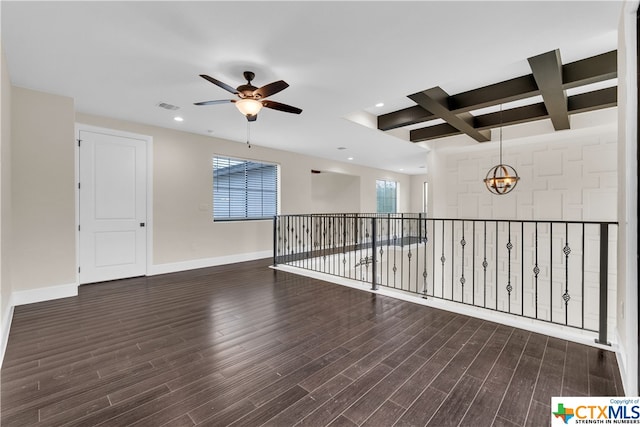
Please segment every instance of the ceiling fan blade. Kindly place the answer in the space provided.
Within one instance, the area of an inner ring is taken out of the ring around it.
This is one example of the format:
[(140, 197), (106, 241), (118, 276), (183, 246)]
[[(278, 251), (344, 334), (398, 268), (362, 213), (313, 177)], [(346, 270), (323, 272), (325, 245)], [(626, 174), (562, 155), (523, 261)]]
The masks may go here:
[(227, 103), (236, 101), (234, 100), (213, 100), (211, 101), (207, 101), (194, 103), (194, 105), (211, 105)]
[(285, 89), (289, 86), (287, 83), (282, 80), (273, 82), (257, 89), (253, 92), (254, 96), (258, 96), (258, 98), (265, 98), (272, 95), (277, 93)]
[(264, 107), (269, 108), (276, 110), (290, 113), (299, 114), (302, 112), (302, 109), (285, 104), (273, 101), (267, 100), (263, 100), (262, 103)]
[(248, 115), (246, 116), (248, 121), (251, 122), (256, 121), (257, 119), (257, 114), (253, 115)]
[(236, 88), (234, 88), (229, 85), (218, 80), (207, 75), (201, 75), (199, 76), (214, 84), (224, 89), (233, 94), (238, 94), (238, 92)]

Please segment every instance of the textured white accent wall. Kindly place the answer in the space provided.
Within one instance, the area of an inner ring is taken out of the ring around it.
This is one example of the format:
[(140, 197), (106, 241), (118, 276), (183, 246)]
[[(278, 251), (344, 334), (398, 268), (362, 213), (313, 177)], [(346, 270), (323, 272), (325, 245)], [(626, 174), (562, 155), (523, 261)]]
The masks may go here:
[(499, 162), (499, 146), (495, 142), (450, 150), (439, 148), (430, 152), (431, 162), (437, 164), (437, 168), (430, 168), (433, 197), (433, 215), (437, 217), (455, 218), (572, 220), (583, 221), (615, 221), (617, 217), (617, 134), (614, 126), (582, 132), (580, 136), (547, 138), (538, 142), (533, 138), (515, 141), (503, 140), (503, 161), (516, 168), (521, 179), (515, 190), (506, 195), (497, 196), (489, 193), (483, 182), (488, 170)]

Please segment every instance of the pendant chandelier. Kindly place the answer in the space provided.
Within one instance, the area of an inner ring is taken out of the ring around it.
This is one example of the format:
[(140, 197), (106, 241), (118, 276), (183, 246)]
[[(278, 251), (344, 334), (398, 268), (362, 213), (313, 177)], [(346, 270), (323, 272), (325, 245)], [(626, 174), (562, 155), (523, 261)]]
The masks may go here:
[(500, 163), (489, 170), (484, 180), (488, 190), (493, 194), (500, 195), (506, 194), (515, 188), (520, 178), (518, 175), (516, 170), (511, 166), (503, 163), (502, 154), (502, 105), (500, 105), (500, 132), (499, 136), (500, 148)]

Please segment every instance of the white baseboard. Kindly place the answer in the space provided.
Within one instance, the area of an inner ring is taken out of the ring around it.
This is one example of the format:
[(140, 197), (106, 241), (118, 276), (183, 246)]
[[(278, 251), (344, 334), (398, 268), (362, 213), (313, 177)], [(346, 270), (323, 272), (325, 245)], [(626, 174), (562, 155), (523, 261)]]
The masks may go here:
[(78, 292), (78, 283), (68, 284), (22, 291), (14, 291), (11, 295), (6, 313), (2, 313), (2, 329), (0, 332), (0, 368), (2, 365), (7, 345), (15, 306), (28, 304), (69, 297), (77, 296)]
[[(0, 313), (0, 316), (4, 316), (2, 319), (2, 326), (0, 332), (0, 366), (1, 368), (8, 340), (15, 305), (16, 306), (69, 297), (78, 296), (78, 284), (75, 283), (21, 291), (12, 292), (6, 313)], [(272, 257), (273, 254), (271, 250), (267, 251), (240, 254), (211, 258), (201, 259), (172, 263), (153, 265), (148, 273), (149, 276), (195, 269), (254, 260), (268, 258)]]
[(35, 289), (22, 291), (13, 291), (11, 298), (11, 302), (12, 306), (16, 306), (52, 300), (69, 297), (78, 296), (78, 283), (70, 283), (72, 284), (67, 284)]
[(273, 254), (272, 250), (258, 252), (237, 254), (226, 256), (200, 259), (171, 263), (152, 265), (147, 273), (149, 276), (183, 271), (216, 266), (235, 263), (267, 258), (271, 258)]
[(1, 369), (4, 358), (5, 353), (7, 346), (11, 324), (12, 322), (14, 307), (11, 300), (7, 307), (6, 313), (2, 313), (2, 329), (0, 332), (0, 367)]
[(629, 384), (627, 364), (627, 358), (626, 347), (621, 343), (625, 343), (621, 339), (619, 335), (619, 331), (616, 329), (616, 339), (619, 344), (616, 349), (616, 357), (625, 393), (625, 395), (629, 395), (628, 390), (630, 389)]

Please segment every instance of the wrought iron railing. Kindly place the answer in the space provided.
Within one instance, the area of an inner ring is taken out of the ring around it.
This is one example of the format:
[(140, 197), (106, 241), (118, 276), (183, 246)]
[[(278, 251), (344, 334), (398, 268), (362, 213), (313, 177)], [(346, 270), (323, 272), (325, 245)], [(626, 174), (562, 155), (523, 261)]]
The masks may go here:
[(607, 285), (615, 282), (615, 255), (617, 222), (605, 222), (426, 218), (421, 214), (308, 214), (275, 216), (274, 221), (274, 265), (284, 264), (369, 283), (374, 291), (383, 286), (419, 295), (425, 298), (437, 298), (545, 322), (596, 332), (600, 343), (607, 343), (610, 293), (616, 291)]

